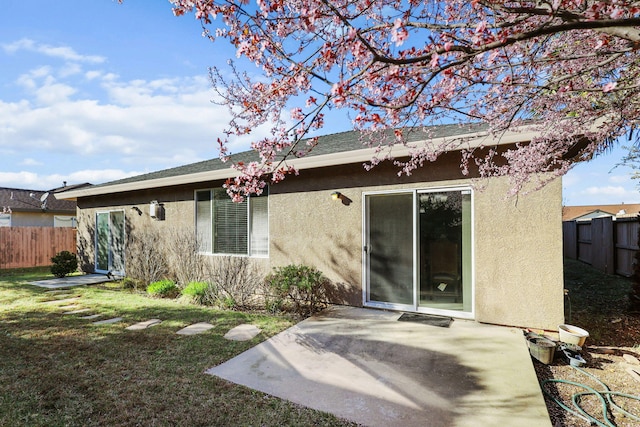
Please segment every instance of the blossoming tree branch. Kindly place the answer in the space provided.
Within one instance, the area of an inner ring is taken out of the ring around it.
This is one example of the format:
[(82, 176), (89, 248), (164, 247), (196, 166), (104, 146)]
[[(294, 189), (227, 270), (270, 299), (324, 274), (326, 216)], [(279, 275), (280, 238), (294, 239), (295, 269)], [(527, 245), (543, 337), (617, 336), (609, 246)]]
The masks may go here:
[[(527, 1), (457, 0), (257, 0), (172, 0), (175, 15), (196, 14), (208, 38), (229, 40), (237, 49), (237, 56), (246, 58), (262, 70), (254, 78), (237, 70), (230, 61), (234, 78), (224, 79), (222, 70), (212, 69), (211, 76), (233, 116), (226, 136), (249, 134), (262, 123), (273, 123), (271, 136), (253, 143), (252, 148), (260, 154), (260, 161), (234, 165), (241, 175), (226, 185), (237, 200), (250, 193), (260, 193), (267, 183), (280, 181), (289, 173), (296, 172), (285, 159), (307, 154), (318, 140), (304, 136), (323, 127), (327, 109), (344, 109), (357, 129), (375, 137), (363, 137), (363, 143), (377, 147), (368, 167), (391, 157), (389, 146), (406, 143), (407, 131), (419, 129), (429, 141), (429, 124), (483, 122), (491, 133), (499, 137), (505, 130), (533, 126), (540, 135), (530, 142), (504, 152), (491, 147), (462, 149), (461, 168), (465, 174), (473, 164), (482, 176), (510, 175), (515, 192), (543, 171), (547, 177), (564, 174), (576, 160), (596, 155), (638, 124), (640, 75), (637, 50), (640, 46), (640, 1), (551, 0)], [(406, 175), (451, 148), (450, 142), (412, 147), (410, 158), (392, 159)], [(227, 139), (218, 140), (223, 158), (227, 157)], [(575, 152), (578, 139), (592, 141)]]

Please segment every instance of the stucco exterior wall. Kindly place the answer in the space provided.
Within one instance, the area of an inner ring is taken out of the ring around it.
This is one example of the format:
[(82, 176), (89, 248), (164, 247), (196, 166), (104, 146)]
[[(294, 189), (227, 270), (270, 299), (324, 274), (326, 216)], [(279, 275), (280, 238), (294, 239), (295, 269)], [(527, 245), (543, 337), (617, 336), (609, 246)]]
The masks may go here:
[[(163, 232), (169, 237), (171, 231), (175, 229), (192, 230), (194, 226), (194, 214), (193, 191), (185, 188), (172, 188), (157, 192), (143, 192), (87, 198), (78, 201), (78, 231), (77, 238), (82, 271), (94, 271), (95, 257), (95, 236), (96, 216), (97, 212), (123, 211), (125, 219), (125, 236), (128, 242), (136, 238), (136, 231), (147, 227)], [(151, 218), (149, 207), (152, 200), (158, 202), (164, 210), (164, 220)]]
[[(166, 238), (165, 243), (171, 244), (172, 236), (182, 233), (192, 233), (195, 237), (195, 214), (194, 191), (198, 189), (221, 187), (221, 181), (213, 183), (176, 187), (154, 191), (146, 191), (87, 198), (78, 201), (78, 229), (77, 238), (80, 267), (83, 271), (93, 272), (95, 268), (95, 232), (96, 216), (97, 212), (123, 211), (125, 218), (125, 231), (127, 244), (131, 244), (136, 239), (140, 238), (141, 230), (148, 228), (161, 232)], [(164, 211), (162, 219), (155, 219), (150, 216), (150, 201), (157, 201)], [(266, 274), (269, 267), (269, 261), (265, 258), (252, 258), (252, 262)], [(202, 255), (207, 262), (214, 263), (221, 256), (213, 255)], [(127, 249), (125, 245), (125, 254)]]
[[(507, 178), (494, 178), (483, 182), (483, 190), (473, 190), (473, 216), (475, 319), (480, 322), (555, 330), (564, 317), (561, 212), (561, 183), (558, 179), (539, 191), (513, 199), (506, 199), (509, 184)], [(470, 185), (470, 181), (460, 176), (457, 169), (445, 166), (419, 171), (410, 177), (400, 178), (383, 170), (372, 173), (356, 173), (348, 168), (331, 168), (323, 172), (303, 173), (299, 178), (272, 187), (269, 200), (270, 228), (270, 266), (300, 263), (315, 266), (336, 283), (342, 296), (337, 302), (359, 306), (363, 305), (363, 193), (401, 189), (425, 189), (465, 185)], [(347, 204), (331, 199), (332, 191), (339, 191), (350, 200)], [(325, 174), (324, 179), (318, 179), (321, 173)]]
[(503, 200), (509, 185), (507, 178), (492, 179), (484, 191), (476, 193), (475, 206), (475, 247), (476, 319), (482, 322), (556, 330), (558, 325), (564, 322), (564, 296), (561, 213), (561, 179), (556, 180), (540, 190), (514, 199)]
[[(363, 193), (399, 189), (431, 189), (472, 184), (469, 179), (461, 175), (458, 165), (459, 157), (446, 155), (434, 165), (420, 169), (408, 177), (398, 177), (395, 167), (380, 165), (371, 172), (364, 172), (360, 164), (303, 171), (270, 188), (269, 201), (269, 258), (250, 258), (266, 272), (272, 267), (294, 263), (315, 266), (336, 284), (333, 302), (359, 306), (363, 305)], [(562, 268), (561, 183), (558, 179), (539, 191), (513, 199), (505, 199), (509, 185), (507, 178), (494, 178), (483, 182), (483, 190), (473, 190), (474, 317), (480, 322), (555, 330), (564, 317)], [(83, 270), (93, 271), (95, 222), (96, 212), (122, 209), (125, 213), (127, 238), (135, 238), (135, 230), (149, 226), (168, 233), (173, 228), (193, 230), (194, 224), (194, 190), (219, 187), (223, 182), (210, 183), (87, 198), (78, 201), (78, 242)], [(164, 207), (165, 215), (162, 221), (149, 218), (149, 202), (155, 199)], [(332, 199), (331, 194), (339, 190), (346, 198), (342, 201)], [(217, 256), (207, 256), (214, 263)]]

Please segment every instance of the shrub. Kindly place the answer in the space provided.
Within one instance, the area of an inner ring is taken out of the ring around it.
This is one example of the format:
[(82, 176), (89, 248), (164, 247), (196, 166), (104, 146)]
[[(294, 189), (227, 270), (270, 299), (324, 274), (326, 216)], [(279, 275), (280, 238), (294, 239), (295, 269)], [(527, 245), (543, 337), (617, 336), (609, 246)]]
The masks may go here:
[(133, 279), (146, 284), (161, 280), (164, 277), (168, 277), (168, 272), (165, 252), (163, 249), (163, 236), (159, 231), (147, 225), (135, 229), (135, 231), (129, 233), (129, 239), (127, 247), (127, 275)]
[(78, 267), (78, 261), (76, 255), (68, 251), (61, 251), (51, 258), (53, 264), (51, 267), (51, 271), (54, 276), (61, 278), (67, 275), (76, 271)]
[(188, 283), (186, 287), (181, 290), (182, 295), (188, 297), (196, 303), (201, 304), (206, 304), (210, 286), (208, 283), (204, 282), (193, 281), (193, 282)]
[(328, 280), (320, 271), (313, 267), (302, 265), (288, 265), (283, 267), (275, 267), (266, 280), (272, 292), (272, 298), (268, 298), (266, 302), (268, 310), (272, 310), (286, 303), (290, 303), (294, 312), (300, 315), (309, 315), (320, 310), (326, 306), (324, 299)]
[(227, 257), (216, 257), (211, 267), (209, 275), (211, 281), (216, 283), (216, 287), (209, 290), (212, 290), (210, 299), (212, 302), (217, 301), (223, 308), (240, 309), (250, 308), (256, 303), (257, 295), (264, 291), (264, 274), (248, 257)]
[(161, 280), (149, 284), (146, 290), (148, 294), (155, 297), (166, 298), (174, 298), (180, 293), (174, 281), (168, 280)]

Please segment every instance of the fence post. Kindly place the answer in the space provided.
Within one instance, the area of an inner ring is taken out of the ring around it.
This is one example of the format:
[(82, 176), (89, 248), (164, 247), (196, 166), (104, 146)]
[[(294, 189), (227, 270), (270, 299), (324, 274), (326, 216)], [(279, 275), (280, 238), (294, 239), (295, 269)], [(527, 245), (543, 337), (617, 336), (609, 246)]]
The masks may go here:
[(572, 259), (578, 259), (578, 253), (577, 224), (575, 220), (571, 221), (563, 221), (563, 253), (565, 257)]
[(593, 254), (592, 266), (597, 269), (608, 274), (615, 274), (614, 251), (613, 221), (612, 217), (603, 217), (601, 218), (595, 218), (591, 220), (592, 230), (592, 256)]

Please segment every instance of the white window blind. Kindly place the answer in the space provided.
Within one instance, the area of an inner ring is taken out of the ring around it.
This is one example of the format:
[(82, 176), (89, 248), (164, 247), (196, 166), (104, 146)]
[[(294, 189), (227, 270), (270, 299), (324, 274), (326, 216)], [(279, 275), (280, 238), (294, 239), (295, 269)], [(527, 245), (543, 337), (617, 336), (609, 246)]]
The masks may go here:
[(234, 203), (223, 188), (196, 191), (196, 228), (200, 244), (200, 251), (209, 253), (222, 254), (232, 254), (258, 256), (267, 256), (269, 243), (268, 232), (268, 195), (247, 197), (242, 203)]
[(248, 254), (248, 214), (247, 199), (240, 203), (233, 202), (224, 189), (214, 189), (214, 215), (213, 219), (214, 235), (214, 239), (213, 252), (221, 254)]
[(212, 252), (212, 232), (211, 193), (210, 189), (205, 191), (196, 191), (196, 223), (197, 237), (200, 251), (205, 252)]
[(251, 242), (250, 250), (252, 256), (268, 256), (268, 238), (269, 234), (268, 225), (268, 196), (260, 196), (258, 197), (249, 197), (250, 217), (250, 244)]

